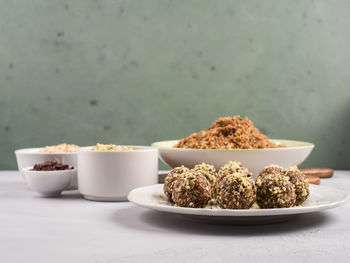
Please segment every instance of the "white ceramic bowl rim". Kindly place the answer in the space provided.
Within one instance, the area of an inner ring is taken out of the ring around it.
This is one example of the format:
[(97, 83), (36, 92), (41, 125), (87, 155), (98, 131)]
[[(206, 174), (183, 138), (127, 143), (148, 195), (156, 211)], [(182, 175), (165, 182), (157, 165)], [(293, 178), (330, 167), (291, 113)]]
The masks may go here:
[(132, 150), (125, 150), (113, 151), (115, 150), (109, 151), (105, 151), (91, 150), (93, 146), (80, 147), (78, 151), (79, 152), (83, 152), (102, 153), (126, 153), (124, 154), (139, 152), (155, 151), (159, 150), (155, 147), (148, 146), (130, 145), (119, 145), (117, 146), (126, 147), (131, 147), (134, 149)]
[(28, 167), (26, 167), (21, 170), (22, 172), (31, 173), (45, 174), (46, 173), (57, 173), (55, 174), (70, 172), (76, 172), (77, 170), (76, 166), (75, 168), (74, 166), (73, 169), (58, 170), (54, 170), (44, 171), (30, 170), (34, 167), (32, 166)]
[(183, 148), (176, 148), (172, 147), (180, 140), (171, 140), (155, 142), (150, 145), (152, 146), (161, 149), (183, 150), (188, 151), (277, 151), (293, 149), (298, 149), (314, 147), (315, 146), (313, 143), (302, 141), (289, 140), (277, 139), (270, 139), (270, 141), (286, 145), (288, 147), (274, 148), (270, 148), (248, 149), (205, 149)]
[(76, 152), (41, 152), (38, 150), (43, 149), (45, 148), (43, 147), (38, 147), (36, 148), (27, 148), (19, 149), (15, 150), (15, 154), (31, 154), (48, 155), (75, 155), (78, 153)]

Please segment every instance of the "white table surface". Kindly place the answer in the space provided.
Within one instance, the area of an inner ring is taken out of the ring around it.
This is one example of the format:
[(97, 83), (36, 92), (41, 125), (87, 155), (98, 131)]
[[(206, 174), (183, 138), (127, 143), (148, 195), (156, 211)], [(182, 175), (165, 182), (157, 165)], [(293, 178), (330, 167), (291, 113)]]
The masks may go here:
[[(2, 171), (0, 177), (0, 263), (24, 262), (67, 263), (71, 262), (98, 263), (135, 262), (263, 262), (350, 262), (350, 204), (328, 211), (300, 216), (293, 221), (278, 224), (246, 226), (212, 225), (190, 222), (172, 215), (164, 214), (144, 209), (127, 202), (115, 203), (94, 202), (85, 200), (75, 191), (65, 192), (62, 198), (42, 198), (27, 188), (24, 181), (18, 172), (8, 172)], [(337, 171), (332, 179), (323, 179), (321, 184), (335, 187), (350, 192), (350, 171)]]

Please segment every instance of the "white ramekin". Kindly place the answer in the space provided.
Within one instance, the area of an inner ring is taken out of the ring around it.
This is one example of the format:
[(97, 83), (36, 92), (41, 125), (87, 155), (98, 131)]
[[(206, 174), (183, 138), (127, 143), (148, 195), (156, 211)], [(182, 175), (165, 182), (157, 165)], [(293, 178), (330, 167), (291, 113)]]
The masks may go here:
[(128, 146), (134, 149), (130, 151), (92, 151), (91, 147), (81, 147), (78, 152), (78, 188), (80, 192), (86, 199), (98, 201), (126, 201), (128, 193), (133, 189), (142, 186), (156, 184), (158, 175), (158, 151), (156, 148), (143, 146)]

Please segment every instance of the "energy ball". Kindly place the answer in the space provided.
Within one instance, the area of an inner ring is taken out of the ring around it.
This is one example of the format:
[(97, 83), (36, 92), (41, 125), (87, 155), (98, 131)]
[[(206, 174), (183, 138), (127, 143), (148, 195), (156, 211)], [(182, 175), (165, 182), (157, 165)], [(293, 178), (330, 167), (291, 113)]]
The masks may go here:
[(198, 208), (202, 208), (206, 206), (211, 198), (212, 193), (211, 192), (211, 186), (209, 182), (204, 175), (196, 175), (190, 172), (186, 172), (176, 179), (174, 183), (172, 195), (172, 199), (177, 206), (186, 207)]
[(252, 174), (248, 171), (248, 169), (243, 166), (240, 162), (236, 161), (230, 161), (222, 167), (220, 169), (218, 172), (216, 180), (216, 184), (215, 189), (217, 193), (218, 191), (219, 185), (221, 180), (226, 176), (231, 174), (238, 173), (242, 176), (246, 176), (252, 178)]
[(212, 194), (215, 188), (215, 184), (217, 175), (215, 167), (212, 165), (207, 164), (203, 162), (204, 163), (198, 164), (192, 169), (192, 170), (194, 174), (200, 175), (204, 175), (211, 185), (212, 189)]
[(190, 170), (186, 167), (182, 165), (181, 167), (176, 167), (170, 171), (168, 175), (165, 177), (164, 186), (164, 192), (169, 201), (174, 201), (172, 200), (173, 186), (174, 182), (183, 174), (189, 172)]
[(282, 174), (284, 173), (284, 169), (280, 166), (276, 165), (271, 165), (264, 167), (262, 171), (261, 170), (258, 176), (261, 178), (262, 178), (267, 175), (270, 174)]
[(286, 208), (291, 207), (295, 204), (296, 200), (295, 188), (294, 188), (293, 184), (289, 181), (289, 177), (279, 174), (269, 174), (261, 178), (257, 177), (256, 181), (257, 193), (257, 202), (261, 208)]
[(290, 182), (292, 183), (295, 189), (296, 197), (296, 201), (295, 205), (299, 205), (303, 204), (308, 197), (310, 192), (309, 191), (309, 184), (300, 170), (295, 166), (287, 168), (284, 172), (284, 175), (288, 177)]
[(244, 176), (240, 173), (234, 173), (224, 177), (220, 182), (218, 187), (217, 198), (219, 204), (221, 208), (228, 209), (249, 209), (254, 203), (256, 199), (256, 190), (254, 182), (251, 178)]

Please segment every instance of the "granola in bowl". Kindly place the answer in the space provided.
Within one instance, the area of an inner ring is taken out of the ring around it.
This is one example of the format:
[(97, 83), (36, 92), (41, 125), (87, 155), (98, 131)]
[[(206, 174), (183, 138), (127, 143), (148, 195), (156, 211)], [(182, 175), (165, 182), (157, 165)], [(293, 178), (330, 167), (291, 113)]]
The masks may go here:
[(46, 153), (58, 153), (73, 152), (77, 152), (79, 148), (79, 146), (77, 145), (64, 143), (62, 144), (54, 145), (50, 146), (46, 146), (43, 148), (39, 150), (39, 152)]
[(246, 117), (242, 119), (239, 115), (232, 117), (223, 117), (216, 120), (210, 127), (205, 130), (192, 134), (187, 137), (180, 140), (174, 147), (179, 148), (206, 149), (252, 149), (285, 147), (286, 146), (277, 144), (269, 140), (267, 136), (257, 129), (252, 122)]

